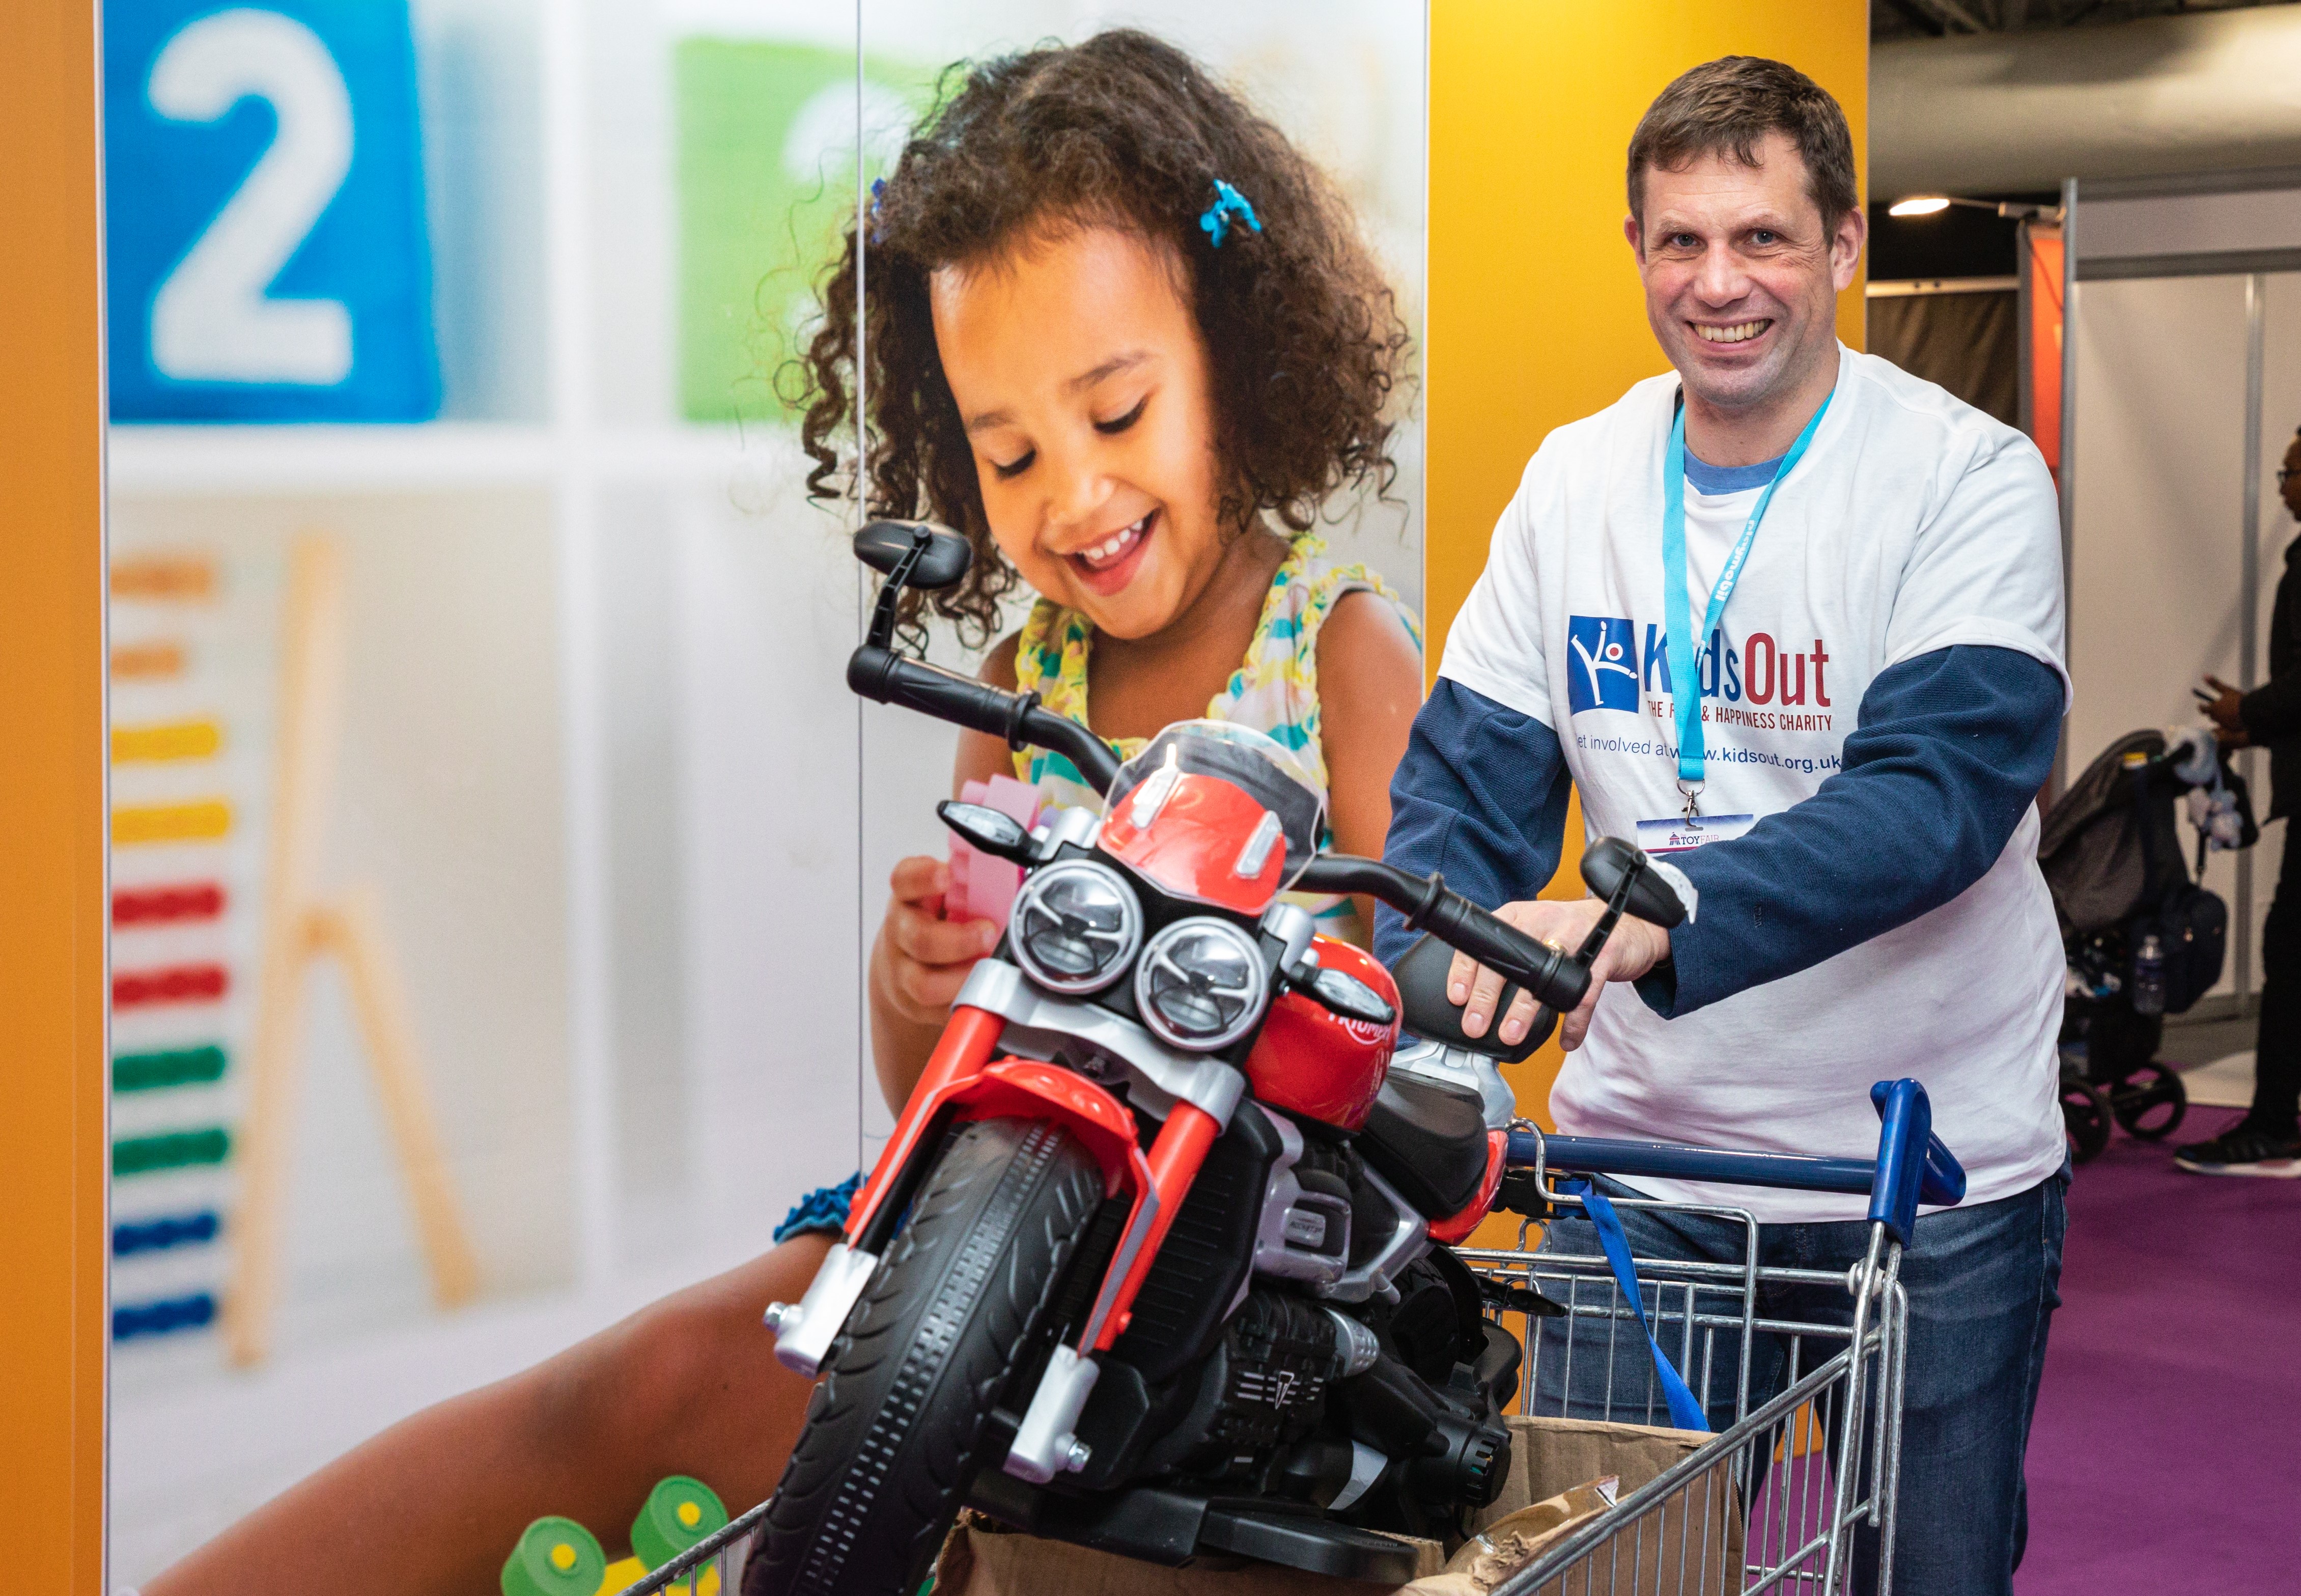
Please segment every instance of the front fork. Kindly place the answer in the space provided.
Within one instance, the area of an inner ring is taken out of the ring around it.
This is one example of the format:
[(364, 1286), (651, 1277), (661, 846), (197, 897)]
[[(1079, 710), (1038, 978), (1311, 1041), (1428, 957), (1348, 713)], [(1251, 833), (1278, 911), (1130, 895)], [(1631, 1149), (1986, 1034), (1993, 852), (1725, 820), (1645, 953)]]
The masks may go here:
[(1128, 1324), (1132, 1304), (1223, 1123), (1190, 1102), (1176, 1101), (1145, 1156), (1131, 1111), (1100, 1086), (1058, 1065), (994, 1056), (1005, 1020), (983, 1008), (958, 1007), (879, 1158), (852, 1205), (845, 1234), (828, 1254), (799, 1303), (772, 1305), (766, 1320), (777, 1337), (776, 1356), (784, 1366), (812, 1379), (859, 1299), (910, 1201), (927, 1175), (926, 1162), (945, 1124), (973, 1118), (1037, 1116), (1058, 1120), (1080, 1137), (1103, 1168), (1107, 1195), (1131, 1191), (1131, 1212), (1075, 1344), (1057, 1346), (1005, 1463), (1006, 1472), (1036, 1483), (1085, 1466), (1086, 1450), (1073, 1433), (1100, 1371), (1092, 1354), (1108, 1349)]

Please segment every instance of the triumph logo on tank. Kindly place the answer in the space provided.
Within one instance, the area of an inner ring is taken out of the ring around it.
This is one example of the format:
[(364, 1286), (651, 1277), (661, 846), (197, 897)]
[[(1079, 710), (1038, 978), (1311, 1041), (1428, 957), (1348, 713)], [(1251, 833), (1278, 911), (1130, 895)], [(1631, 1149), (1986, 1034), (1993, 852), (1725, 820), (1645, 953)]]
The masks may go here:
[[(1823, 639), (1793, 642), (1761, 631), (1749, 632), (1736, 647), (1719, 627), (1696, 652), (1695, 667), (1706, 720), (1770, 731), (1828, 731), (1834, 728), (1827, 670), (1832, 657)], [(1673, 693), (1667, 636), (1659, 623), (1638, 624), (1633, 618), (1572, 615), (1568, 628), (1569, 714), (1602, 710), (1646, 713), (1667, 722), (1672, 712), (1666, 696)]]

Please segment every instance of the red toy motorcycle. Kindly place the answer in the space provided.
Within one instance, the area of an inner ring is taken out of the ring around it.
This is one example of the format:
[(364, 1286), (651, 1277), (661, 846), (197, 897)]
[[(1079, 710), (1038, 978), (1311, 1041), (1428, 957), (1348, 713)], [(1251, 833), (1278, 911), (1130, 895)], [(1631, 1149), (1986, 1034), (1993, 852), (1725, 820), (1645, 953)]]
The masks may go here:
[[(1412, 1577), (1411, 1554), (1376, 1530), (1439, 1534), (1496, 1495), (1510, 1459), (1501, 1408), (1517, 1389), (1520, 1347), (1485, 1315), (1487, 1290), (1450, 1251), (1491, 1208), (1508, 1165), (1510, 1098), (1490, 1060), (1525, 1057), (1586, 989), (1589, 965), (1622, 911), (1671, 926), (1684, 910), (1635, 848), (1609, 840), (1588, 850), (1583, 872), (1610, 912), (1573, 954), (1540, 944), (1427, 879), (1369, 860), (1319, 853), (1324, 803), (1287, 752), (1263, 733), (1206, 720), (1171, 726), (1125, 765), (1086, 729), (1016, 695), (901, 657), (891, 647), (899, 590), (956, 583), (970, 555), (955, 533), (914, 522), (876, 522), (857, 536), (858, 556), (888, 574), (868, 639), (849, 661), (849, 685), (861, 695), (1064, 755), (1107, 798), (1102, 814), (1064, 809), (1033, 832), (987, 806), (944, 802), (938, 814), (975, 848), (1025, 871), (1000, 949), (978, 964), (847, 1225), (802, 1301), (769, 1310), (781, 1361), (821, 1381), (746, 1575), (747, 1596), (915, 1592), (960, 1508), (970, 1504), (1030, 1532), (1172, 1565), (1215, 1551), (1392, 1583)], [(1456, 1049), (1423, 1048), (1427, 1068), (1393, 1067), (1402, 1021), (1399, 984), (1366, 952), (1320, 935), (1285, 891), (1369, 893), (1429, 933), (1400, 966), (1406, 1027)], [(1461, 1037), (1443, 980), (1454, 948), (1505, 973), (1548, 1006), (1534, 1033), (1514, 1049)]]

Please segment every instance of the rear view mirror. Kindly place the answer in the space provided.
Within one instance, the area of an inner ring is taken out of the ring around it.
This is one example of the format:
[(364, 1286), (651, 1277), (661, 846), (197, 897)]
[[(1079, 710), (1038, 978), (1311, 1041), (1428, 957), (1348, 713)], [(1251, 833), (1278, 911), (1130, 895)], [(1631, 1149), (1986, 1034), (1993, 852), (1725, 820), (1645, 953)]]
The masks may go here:
[(1631, 882), (1625, 908), (1628, 914), (1667, 930), (1677, 926), (1686, 918), (1686, 908), (1674, 887), (1653, 869), (1644, 852), (1622, 839), (1602, 838), (1586, 850), (1581, 865), (1583, 880), (1598, 897), (1611, 900), (1627, 878)]
[(933, 522), (888, 520), (871, 522), (854, 536), (853, 547), (857, 558), (890, 577), (916, 552), (902, 584), (912, 589), (936, 590), (952, 587), (965, 576), (971, 564), (972, 549), (964, 536)]

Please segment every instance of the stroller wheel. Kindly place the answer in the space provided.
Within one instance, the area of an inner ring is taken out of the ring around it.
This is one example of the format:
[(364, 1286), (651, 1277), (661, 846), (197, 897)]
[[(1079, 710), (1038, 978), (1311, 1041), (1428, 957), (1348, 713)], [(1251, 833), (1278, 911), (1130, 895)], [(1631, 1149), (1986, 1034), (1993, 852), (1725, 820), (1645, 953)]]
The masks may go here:
[(2105, 1094), (2080, 1076), (2065, 1073), (2061, 1079), (2061, 1099), (2072, 1163), (2082, 1164), (2090, 1161), (2106, 1148), (2113, 1133), (2113, 1110)]
[(2135, 1137), (2155, 1141), (2163, 1139), (2180, 1126), (2187, 1111), (2186, 1091), (2179, 1074), (2155, 1060), (2139, 1065), (2109, 1090), (2109, 1101), (2117, 1123)]

